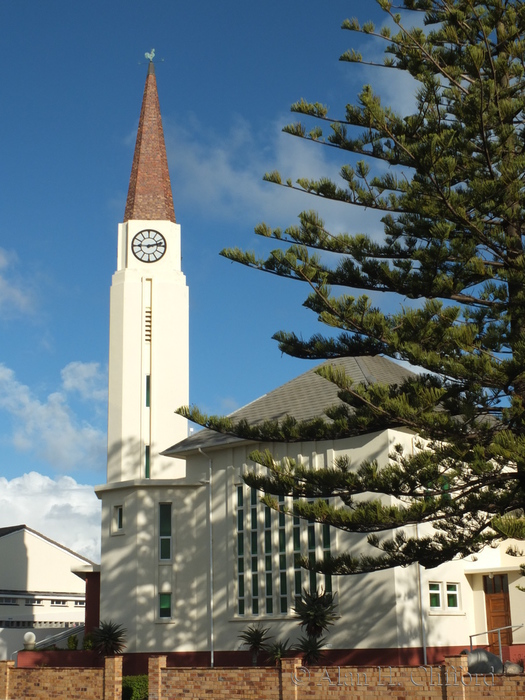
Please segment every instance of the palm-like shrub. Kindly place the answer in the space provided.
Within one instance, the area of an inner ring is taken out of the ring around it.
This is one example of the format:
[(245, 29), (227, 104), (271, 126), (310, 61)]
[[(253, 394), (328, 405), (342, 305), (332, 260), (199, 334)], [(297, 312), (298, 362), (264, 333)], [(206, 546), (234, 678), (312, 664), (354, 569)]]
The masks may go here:
[(93, 645), (93, 649), (103, 656), (110, 656), (122, 653), (126, 645), (126, 630), (123, 626), (111, 621), (101, 621), (100, 626), (92, 631), (91, 636)]
[(296, 602), (295, 609), (295, 613), (300, 619), (300, 626), (305, 629), (306, 634), (310, 637), (314, 638), (318, 638), (337, 620), (335, 596), (330, 593), (316, 590), (313, 594), (304, 588), (301, 599)]
[(318, 637), (307, 635), (299, 638), (298, 642), (295, 644), (294, 649), (302, 653), (302, 660), (305, 665), (313, 665), (318, 663), (322, 656), (322, 648), (326, 641), (324, 637)]
[(284, 641), (276, 641), (271, 644), (267, 645), (265, 649), (268, 656), (271, 661), (278, 665), (282, 659), (288, 655), (292, 649), (288, 639)]
[(267, 648), (268, 642), (271, 637), (269, 635), (269, 628), (265, 628), (258, 625), (251, 625), (238, 636), (248, 647), (252, 654), (252, 661), (253, 665), (257, 665), (257, 661), (259, 653)]

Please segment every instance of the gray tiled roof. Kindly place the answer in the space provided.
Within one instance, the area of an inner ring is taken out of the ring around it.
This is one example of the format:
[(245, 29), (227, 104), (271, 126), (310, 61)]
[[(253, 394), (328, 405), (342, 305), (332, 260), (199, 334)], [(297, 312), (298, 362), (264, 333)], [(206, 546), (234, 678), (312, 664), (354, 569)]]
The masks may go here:
[[(414, 374), (391, 360), (379, 356), (373, 357), (363, 356), (334, 359), (317, 366), (232, 413), (231, 417), (237, 420), (244, 419), (253, 424), (261, 423), (266, 420), (280, 420), (289, 415), (300, 421), (311, 419), (322, 414), (329, 407), (340, 402), (337, 396), (337, 386), (316, 374), (316, 369), (325, 365), (333, 365), (344, 368), (346, 374), (352, 378), (355, 383), (367, 383), (399, 384)], [(203, 450), (247, 442), (232, 435), (221, 434), (208, 429), (203, 429), (166, 450), (163, 454), (176, 456), (202, 449)]]

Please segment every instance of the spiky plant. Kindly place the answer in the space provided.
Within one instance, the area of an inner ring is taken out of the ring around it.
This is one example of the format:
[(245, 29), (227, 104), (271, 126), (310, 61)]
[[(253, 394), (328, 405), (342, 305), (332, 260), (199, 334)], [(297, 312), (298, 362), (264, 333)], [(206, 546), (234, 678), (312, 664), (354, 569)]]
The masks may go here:
[(283, 641), (276, 641), (266, 647), (266, 652), (270, 660), (274, 662), (276, 665), (280, 665), (281, 660), (287, 656), (293, 648), (290, 644), (289, 639)]
[(269, 628), (265, 628), (259, 625), (249, 625), (242, 633), (237, 636), (247, 645), (252, 654), (252, 664), (257, 665), (258, 656), (260, 652), (266, 649), (268, 642), (271, 638), (269, 634)]
[(325, 637), (316, 637), (307, 635), (299, 638), (298, 642), (294, 645), (293, 649), (301, 652), (304, 665), (313, 665), (318, 664), (323, 655), (322, 648), (325, 643)]
[(332, 593), (316, 590), (312, 593), (304, 588), (301, 598), (296, 602), (295, 609), (295, 615), (301, 619), (299, 623), (309, 637), (318, 638), (337, 620), (335, 597)]
[(122, 653), (126, 645), (126, 634), (127, 630), (120, 624), (110, 621), (101, 621), (99, 627), (94, 629), (91, 634), (93, 645), (93, 649), (103, 656), (110, 656)]

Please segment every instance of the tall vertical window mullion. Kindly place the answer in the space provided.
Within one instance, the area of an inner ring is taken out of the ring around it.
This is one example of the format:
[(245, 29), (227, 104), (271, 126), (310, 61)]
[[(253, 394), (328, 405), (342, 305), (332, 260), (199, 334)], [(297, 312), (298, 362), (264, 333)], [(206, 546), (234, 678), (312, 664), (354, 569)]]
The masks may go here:
[[(308, 546), (308, 560), (310, 564), (315, 564), (316, 556), (316, 542), (315, 521), (311, 520), (308, 520), (307, 528)], [(317, 588), (317, 576), (315, 570), (310, 570), (309, 575), (309, 580), (310, 592), (313, 593)]]
[(282, 511), (285, 501), (284, 496), (279, 496), (278, 499), (280, 509), (278, 517), (279, 559), (279, 571), (280, 593), (280, 613), (288, 613), (288, 570), (286, 556), (286, 515)]
[(237, 611), (239, 615), (245, 615), (245, 584), (244, 561), (244, 509), (243, 486), (241, 485), (237, 487), (237, 567), (238, 599), (238, 604)]
[(258, 497), (257, 490), (252, 488), (251, 491), (250, 525), (251, 549), (251, 579), (252, 585), (251, 589), (252, 607), (252, 615), (259, 615), (259, 587), (258, 564), (258, 515), (257, 510)]
[(271, 509), (267, 506), (265, 506), (264, 513), (264, 540), (265, 562), (265, 596), (266, 614), (273, 614), (273, 583), (272, 560), (272, 533), (271, 529), (272, 515)]
[[(324, 561), (330, 560), (331, 555), (331, 537), (330, 526), (324, 522), (322, 525), (322, 537), (323, 557)], [(333, 592), (332, 591), (332, 578), (330, 574), (325, 574), (324, 578), (325, 584), (325, 591), (329, 593)], [(328, 503), (328, 499), (326, 502)]]
[(159, 506), (159, 560), (171, 560), (172, 556), (172, 533), (171, 512), (172, 508), (171, 503), (161, 503)]

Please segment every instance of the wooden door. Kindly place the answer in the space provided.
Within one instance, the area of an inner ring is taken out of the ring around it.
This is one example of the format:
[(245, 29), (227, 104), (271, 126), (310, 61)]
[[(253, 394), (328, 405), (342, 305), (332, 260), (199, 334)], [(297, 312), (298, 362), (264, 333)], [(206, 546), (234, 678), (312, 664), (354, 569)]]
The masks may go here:
[[(511, 626), (510, 603), (508, 589), (508, 578), (506, 574), (494, 574), (493, 577), (484, 576), (484, 584), (487, 624), (488, 630)], [(498, 633), (489, 633), (489, 649), (494, 653), (499, 655)], [(503, 647), (512, 644), (512, 629), (501, 629), (501, 643)]]

